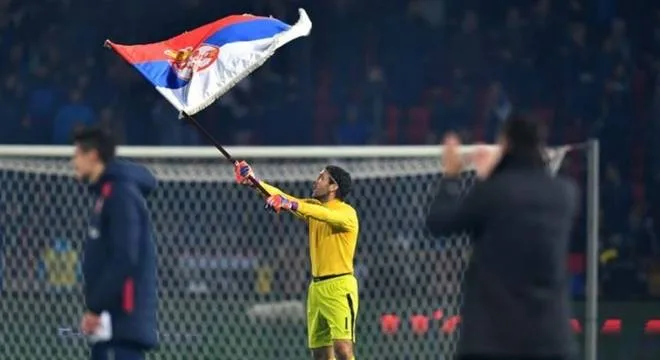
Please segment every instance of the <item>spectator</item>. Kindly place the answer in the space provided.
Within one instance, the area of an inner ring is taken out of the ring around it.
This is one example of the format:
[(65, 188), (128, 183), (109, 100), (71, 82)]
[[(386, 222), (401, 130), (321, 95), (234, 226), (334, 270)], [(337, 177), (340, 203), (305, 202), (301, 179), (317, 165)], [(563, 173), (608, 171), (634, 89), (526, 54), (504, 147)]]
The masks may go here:
[(603, 204), (604, 212), (603, 223), (605, 224), (604, 233), (609, 236), (617, 234), (621, 236), (626, 233), (628, 212), (632, 203), (632, 190), (624, 184), (623, 180), (615, 164), (610, 163), (605, 166), (605, 175), (601, 189), (601, 197)]
[(500, 35), (500, 44), (499, 55), (505, 64), (511, 64), (513, 68), (520, 67), (519, 61), (525, 56), (524, 51), (526, 48), (526, 38), (523, 34), (525, 33), (526, 29), (525, 25), (521, 17), (520, 10), (516, 7), (512, 7), (507, 10), (505, 26)]
[(600, 82), (608, 79), (613, 72), (616, 65), (621, 62), (622, 58), (615, 51), (614, 44), (614, 40), (610, 37), (606, 37), (603, 41), (602, 49), (598, 57), (599, 65), (599, 69), (598, 74)]
[(639, 260), (649, 260), (656, 256), (660, 255), (660, 245), (655, 234), (653, 222), (652, 218), (646, 212), (644, 208), (641, 204), (638, 204), (630, 213), (628, 221), (628, 238), (634, 245), (636, 254)]
[(0, 138), (3, 143), (11, 143), (22, 142), (23, 138), (23, 128), (21, 114), (16, 104), (20, 104), (22, 99), (22, 90), (16, 75), (7, 75), (0, 84), (0, 119), (3, 119), (0, 123)]
[(344, 124), (340, 125), (337, 131), (337, 143), (341, 145), (365, 145), (369, 143), (370, 137), (370, 131), (368, 123), (363, 120), (360, 116), (359, 111), (356, 106), (350, 106), (346, 112), (346, 119)]
[(123, 144), (126, 142), (125, 125), (122, 119), (116, 116), (114, 111), (112, 107), (107, 107), (102, 109), (99, 115), (99, 123), (105, 128), (111, 129), (112, 132), (115, 136), (118, 144)]
[(624, 63), (619, 63), (614, 67), (613, 72), (606, 81), (604, 87), (603, 117), (603, 122), (600, 136), (603, 141), (616, 143), (619, 149), (609, 148), (603, 153), (607, 158), (611, 159), (621, 166), (627, 162), (628, 154), (619, 151), (620, 148), (626, 149), (630, 149), (632, 145), (632, 125), (630, 120), (633, 113), (632, 108), (630, 89), (630, 76)]
[(479, 30), (479, 16), (475, 11), (469, 10), (464, 13), (461, 23), (461, 28), (460, 32), (456, 33), (452, 40), (450, 47), (453, 49), (452, 54), (452, 61), (455, 71), (460, 71), (464, 73), (468, 80), (473, 80), (478, 79), (481, 74), (480, 72), (483, 67), (482, 59), (484, 59), (483, 46), (483, 38)]
[(26, 129), (32, 138), (34, 143), (46, 143), (50, 141), (49, 136), (52, 132), (53, 119), (59, 102), (57, 89), (51, 81), (51, 74), (49, 68), (42, 66), (36, 66), (32, 72), (32, 81), (31, 85), (33, 89), (29, 95), (26, 122), (25, 123)]
[(612, 21), (611, 30), (611, 37), (613, 41), (615, 50), (620, 56), (627, 61), (631, 60), (632, 53), (631, 46), (630, 42), (627, 36), (627, 26), (625, 20), (617, 18)]
[(599, 99), (597, 94), (600, 90), (596, 81), (594, 70), (594, 53), (592, 48), (588, 46), (587, 39), (587, 29), (585, 23), (576, 23), (570, 26), (570, 36), (568, 46), (564, 49), (565, 61), (565, 76), (566, 96), (567, 102), (566, 109), (568, 114), (573, 118), (571, 123), (581, 127), (585, 121), (589, 121), (597, 115), (596, 111)]
[(612, 255), (607, 261), (603, 263), (603, 287), (602, 291), (604, 296), (611, 299), (622, 299), (628, 297), (636, 298), (640, 296), (644, 290), (643, 278), (634, 255), (634, 243), (627, 241), (621, 236), (617, 235), (610, 238), (606, 244), (607, 248), (611, 249)]
[(491, 85), (486, 96), (486, 135), (486, 141), (491, 143), (496, 141), (496, 135), (502, 124), (509, 116), (512, 112), (513, 106), (508, 96), (503, 89), (501, 84), (497, 82), (491, 83)]
[(25, 52), (25, 48), (23, 44), (19, 43), (14, 43), (11, 47), (9, 51), (8, 68), (17, 73), (23, 75), (26, 73), (27, 64), (26, 59)]
[(475, 116), (475, 112), (476, 90), (465, 77), (464, 71), (459, 66), (453, 70), (453, 77), (450, 84), (451, 91), (447, 106), (447, 121), (451, 122), (454, 131), (462, 131), (472, 127)]
[(58, 110), (57, 114), (54, 120), (53, 126), (52, 143), (62, 145), (71, 143), (71, 137), (74, 130), (82, 126), (88, 126), (94, 123), (95, 117), (92, 108), (83, 102), (82, 93), (76, 89), (69, 92), (69, 102)]

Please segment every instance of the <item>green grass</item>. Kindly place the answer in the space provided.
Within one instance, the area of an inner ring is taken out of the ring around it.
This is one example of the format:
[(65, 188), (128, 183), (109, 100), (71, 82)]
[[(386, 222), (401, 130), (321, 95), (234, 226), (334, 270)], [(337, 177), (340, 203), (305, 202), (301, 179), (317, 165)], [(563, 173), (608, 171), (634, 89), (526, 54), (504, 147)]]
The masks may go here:
[[(220, 296), (186, 296), (181, 298), (161, 298), (160, 326), (161, 330), (161, 347), (149, 359), (168, 360), (192, 360), (247, 359), (251, 360), (282, 359), (290, 360), (309, 359), (306, 347), (305, 323), (273, 324), (252, 324), (244, 313), (247, 304), (226, 301)], [(61, 329), (66, 328), (76, 329), (81, 309), (79, 304), (70, 302), (72, 295), (56, 296), (27, 297), (6, 295), (1, 298), (0, 349), (1, 358), (27, 360), (65, 360), (86, 358), (87, 345), (83, 339)], [(418, 309), (388, 304), (383, 301), (363, 299), (358, 320), (358, 340), (357, 351), (358, 359), (441, 359), (452, 340), (450, 335), (443, 334), (434, 328), (425, 336), (418, 336), (411, 333), (406, 319), (415, 309), (429, 315), (433, 310), (432, 301), (417, 302)], [(602, 359), (619, 359), (636, 351), (644, 355), (629, 357), (637, 359), (660, 359), (660, 348), (659, 337), (652, 338), (642, 334), (644, 319), (655, 316), (660, 319), (660, 306), (653, 304), (640, 304), (620, 303), (602, 305), (601, 317), (605, 318), (622, 317), (625, 331), (622, 335), (603, 335), (600, 340)], [(380, 334), (379, 317), (384, 311), (397, 311), (403, 315), (400, 332), (392, 337)], [(583, 314), (582, 305), (577, 305), (575, 314)]]

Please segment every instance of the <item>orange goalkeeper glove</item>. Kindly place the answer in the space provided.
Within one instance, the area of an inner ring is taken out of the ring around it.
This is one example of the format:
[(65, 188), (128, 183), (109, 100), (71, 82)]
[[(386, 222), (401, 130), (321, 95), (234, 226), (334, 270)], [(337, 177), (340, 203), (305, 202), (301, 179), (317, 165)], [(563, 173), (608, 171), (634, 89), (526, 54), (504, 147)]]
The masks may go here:
[(272, 209), (278, 213), (282, 210), (297, 211), (298, 207), (298, 202), (291, 200), (284, 196), (279, 194), (277, 195), (272, 195), (267, 198), (266, 203), (266, 207)]
[(253, 186), (258, 182), (250, 165), (245, 161), (237, 161), (234, 165), (234, 173), (236, 182), (242, 185)]

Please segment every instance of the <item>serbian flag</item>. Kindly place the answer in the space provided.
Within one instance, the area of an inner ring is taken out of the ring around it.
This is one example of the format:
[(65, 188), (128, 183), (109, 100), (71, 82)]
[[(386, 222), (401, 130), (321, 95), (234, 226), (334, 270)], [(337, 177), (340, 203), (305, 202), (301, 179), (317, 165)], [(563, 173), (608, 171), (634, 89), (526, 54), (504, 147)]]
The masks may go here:
[(192, 115), (207, 107), (262, 64), (275, 53), (277, 49), (294, 39), (309, 35), (312, 24), (304, 9), (299, 9), (300, 18), (296, 24), (290, 25), (271, 17), (263, 17), (246, 14), (229, 16), (161, 42), (137, 45), (120, 45), (107, 40), (105, 44), (132, 65), (175, 107), (182, 113)]

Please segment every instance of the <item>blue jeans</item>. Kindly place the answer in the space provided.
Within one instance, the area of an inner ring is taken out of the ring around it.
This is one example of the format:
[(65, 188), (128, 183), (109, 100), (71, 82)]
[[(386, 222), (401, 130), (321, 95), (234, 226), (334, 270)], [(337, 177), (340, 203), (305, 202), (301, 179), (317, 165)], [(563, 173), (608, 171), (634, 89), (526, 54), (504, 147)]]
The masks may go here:
[(145, 352), (134, 347), (123, 345), (118, 345), (106, 343), (100, 343), (92, 345), (90, 355), (90, 360), (145, 360)]

